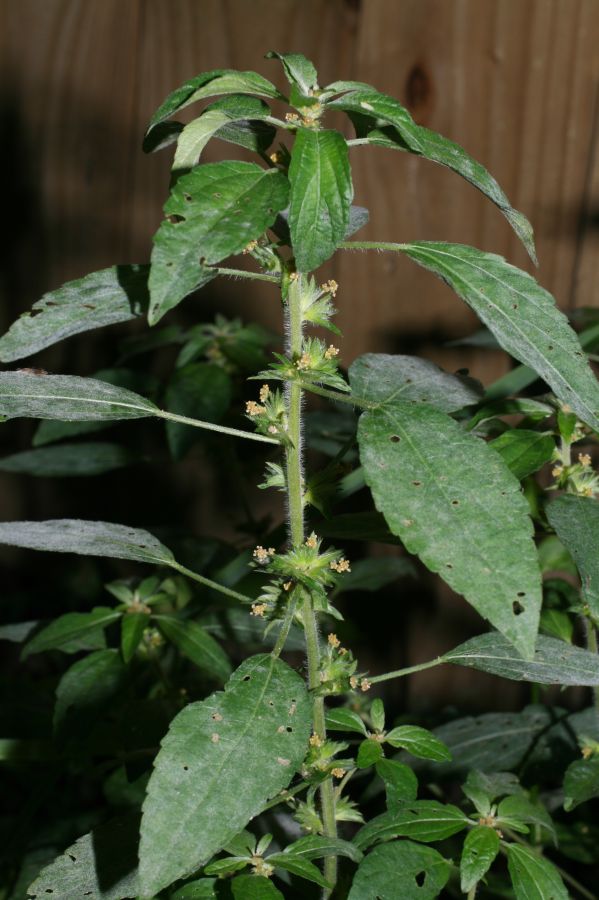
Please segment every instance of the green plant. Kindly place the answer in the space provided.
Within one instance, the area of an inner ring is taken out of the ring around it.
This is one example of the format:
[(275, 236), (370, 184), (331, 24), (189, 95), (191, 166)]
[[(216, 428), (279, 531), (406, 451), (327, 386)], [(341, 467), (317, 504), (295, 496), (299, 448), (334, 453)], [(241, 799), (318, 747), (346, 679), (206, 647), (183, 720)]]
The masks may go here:
[[(599, 387), (585, 354), (599, 346), (599, 320), (591, 314), (579, 339), (546, 291), (529, 275), (492, 254), (446, 242), (384, 243), (347, 240), (368, 220), (367, 210), (353, 206), (349, 148), (375, 145), (428, 158), (461, 174), (498, 206), (535, 260), (531, 225), (513, 208), (493, 178), (457, 145), (416, 124), (397, 101), (360, 82), (337, 82), (320, 89), (313, 64), (299, 54), (270, 54), (280, 59), (290, 85), (289, 99), (257, 73), (217, 70), (198, 76), (173, 92), (152, 117), (144, 143), (149, 152), (176, 142), (170, 194), (148, 266), (120, 266), (90, 275), (47, 295), (0, 340), (0, 360), (9, 364), (78, 332), (147, 315), (152, 327), (187, 296), (219, 276), (260, 280), (280, 292), (288, 344), (268, 362), (271, 337), (258, 328), (220, 318), (189, 330), (170, 325), (125, 341), (119, 366), (92, 379), (27, 369), (0, 373), (0, 414), (43, 419), (31, 449), (2, 460), (3, 470), (36, 474), (92, 474), (139, 461), (118, 444), (58, 441), (129, 419), (163, 419), (172, 456), (182, 459), (200, 430), (216, 433), (221, 454), (238, 437), (269, 457), (262, 486), (285, 493), (288, 531), (251, 520), (248, 529), (261, 543), (224, 553), (208, 543), (184, 544), (180, 563), (167, 544), (142, 529), (93, 521), (10, 522), (0, 525), (0, 541), (15, 546), (134, 561), (151, 569), (144, 579), (122, 578), (106, 585), (114, 604), (61, 615), (42, 628), (26, 623), (4, 627), (0, 636), (24, 644), (23, 657), (53, 651), (82, 654), (72, 666), (59, 665), (51, 740), (4, 740), (5, 762), (59, 758), (102, 790), (117, 819), (83, 816), (49, 842), (54, 854), (83, 832), (48, 866), (38, 837), (23, 855), (22, 868), (8, 866), (6, 897), (51, 895), (57, 898), (267, 898), (324, 896), (357, 900), (474, 895), (553, 899), (595, 896), (567, 867), (598, 862), (590, 801), (599, 795), (599, 705), (575, 713), (540, 699), (545, 685), (599, 687), (597, 632), (599, 621), (599, 477), (591, 466), (599, 423)], [(404, 254), (451, 285), (519, 366), (490, 388), (414, 357), (366, 354), (353, 362), (346, 380), (334, 345), (303, 332), (315, 325), (334, 332), (336, 283), (319, 284), (312, 273), (335, 252), (372, 249)], [(352, 561), (323, 541), (328, 538), (397, 542), (460, 593), (494, 628), (434, 660), (401, 670), (370, 675), (331, 629), (342, 591), (382, 588), (411, 570), (406, 557)], [(432, 731), (401, 718), (388, 728), (382, 698), (368, 699), (371, 686), (441, 664), (464, 666), (532, 684), (534, 703), (520, 713), (452, 719)], [(155, 382), (122, 367), (122, 359), (174, 344), (182, 347), (160, 408)], [(202, 149), (213, 136), (256, 152), (261, 162), (200, 163)], [(306, 391), (332, 402), (327, 428), (305, 432), (302, 399)], [(356, 131), (351, 141), (323, 124), (329, 110), (346, 112)], [(188, 126), (168, 121), (183, 106), (217, 96)], [(259, 381), (245, 408), (251, 429), (234, 422), (247, 374)], [(304, 472), (305, 440), (330, 458), (319, 471)], [(281, 656), (304, 647), (307, 655), (305, 678)], [(221, 265), (242, 251), (257, 264), (252, 270)], [(277, 119), (266, 101), (288, 101), (293, 111)], [(587, 649), (573, 641), (583, 622)], [(227, 476), (240, 460), (222, 456)], [(350, 498), (360, 501), (351, 513), (342, 506)], [(247, 657), (233, 670), (230, 655)], [(269, 153), (278, 132), (285, 142)]]

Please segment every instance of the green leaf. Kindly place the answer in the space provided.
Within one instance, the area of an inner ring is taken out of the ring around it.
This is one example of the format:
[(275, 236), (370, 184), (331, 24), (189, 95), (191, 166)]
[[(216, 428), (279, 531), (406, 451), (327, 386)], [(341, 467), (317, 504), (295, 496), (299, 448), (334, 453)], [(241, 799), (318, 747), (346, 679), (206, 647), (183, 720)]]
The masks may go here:
[(54, 728), (58, 733), (72, 714), (91, 713), (95, 718), (99, 708), (103, 706), (117, 694), (123, 685), (126, 670), (116, 650), (106, 649), (90, 654), (73, 664), (61, 678), (56, 691), (56, 701), (54, 711)]
[(410, 150), (421, 153), (423, 149), (419, 133), (421, 129), (413, 120), (408, 110), (404, 107), (394, 98), (370, 88), (349, 92), (338, 99), (328, 102), (327, 107), (341, 109), (347, 112), (378, 119), (385, 124), (392, 125), (403, 139)]
[(140, 643), (145, 629), (149, 625), (150, 617), (147, 613), (126, 611), (121, 620), (121, 651), (124, 662), (127, 663), (131, 661)]
[(286, 53), (282, 54), (275, 51), (269, 51), (266, 55), (267, 59), (276, 58), (282, 63), (288, 82), (294, 87), (304, 96), (310, 96), (310, 92), (318, 88), (317, 72), (312, 62), (302, 54), (298, 53)]
[(494, 829), (484, 826), (477, 826), (468, 833), (464, 842), (460, 864), (461, 886), (462, 893), (468, 893), (486, 874), (498, 854), (500, 846), (500, 837)]
[(387, 806), (389, 810), (393, 810), (406, 801), (411, 802), (416, 800), (418, 789), (418, 781), (416, 775), (410, 767), (396, 760), (382, 759), (376, 763), (376, 771), (385, 783), (387, 798)]
[(284, 896), (272, 883), (269, 879), (261, 876), (249, 875), (243, 875), (234, 879), (231, 884), (234, 900), (284, 900)]
[(157, 125), (178, 111), (195, 102), (206, 97), (228, 94), (254, 94), (273, 98), (282, 98), (280, 92), (266, 79), (254, 72), (217, 69), (198, 75), (186, 82), (170, 94), (163, 102), (153, 115), (148, 126), (144, 143), (144, 149), (149, 150), (146, 142), (150, 134)]
[[(499, 803), (496, 814), (498, 820), (508, 827), (515, 828), (515, 825), (532, 825), (539, 829), (543, 837), (554, 841), (557, 845), (557, 838), (555, 828), (551, 817), (545, 808), (539, 804), (531, 802), (528, 798), (521, 793), (517, 793), (505, 798)], [(524, 828), (519, 830), (529, 830)]]
[(48, 866), (44, 868), (28, 890), (28, 895), (35, 900), (46, 900), (51, 895), (54, 900), (74, 900), (79, 897), (88, 900), (121, 900), (138, 896), (137, 869), (137, 847), (140, 816), (136, 813), (119, 820), (114, 820), (102, 825), (80, 838)]
[(4, 544), (38, 550), (115, 558), (171, 566), (174, 562), (174, 558), (170, 550), (160, 543), (154, 536), (143, 530), (111, 523), (64, 519), (39, 522), (29, 522), (25, 521), (0, 523), (0, 544)]
[(329, 888), (330, 884), (322, 875), (319, 869), (312, 863), (308, 860), (303, 858), (298, 858), (291, 854), (285, 853), (277, 853), (266, 857), (269, 864), (287, 871), (302, 878), (313, 882), (324, 888)]
[(289, 186), (286, 177), (276, 169), (265, 169), (253, 163), (226, 161), (199, 166), (177, 180), (164, 207), (166, 218), (155, 235), (151, 270), (149, 279), (150, 301), (149, 324), (154, 325), (186, 296), (212, 279), (217, 273), (207, 267), (243, 250), (249, 242), (259, 237), (274, 222), (276, 215), (287, 203)]
[(111, 443), (98, 443), (90, 442), (46, 447), (25, 451), (0, 459), (0, 471), (43, 477), (74, 477), (98, 475), (140, 462), (139, 456), (127, 448)]
[(392, 532), (400, 537), (407, 550), (418, 555), (429, 569), (440, 574), (451, 587), (460, 593), (525, 655), (532, 656), (541, 603), (540, 575), (527, 503), (520, 491), (520, 485), (493, 450), (481, 440), (466, 432), (450, 417), (426, 405), (417, 406), (401, 401), (390, 401), (380, 408), (365, 412), (359, 420), (358, 440), (367, 483), (371, 489), (377, 509), (383, 513)]
[(348, 900), (429, 900), (433, 900), (440, 895), (450, 876), (450, 864), (436, 850), (407, 841), (401, 841), (376, 847), (362, 862), (354, 878)]
[(346, 731), (355, 732), (366, 736), (367, 732), (365, 724), (358, 714), (352, 710), (342, 707), (335, 707), (337, 708), (328, 709), (326, 713), (326, 726), (327, 730), (338, 731)]
[(452, 375), (444, 371), (431, 361), (410, 356), (379, 354), (365, 354), (354, 361), (349, 368), (349, 377), (353, 396), (375, 403), (386, 402), (398, 399), (415, 403), (426, 403), (444, 412), (451, 412), (480, 401), (484, 393), (482, 386), (474, 379), (461, 375)]
[(361, 861), (363, 854), (353, 843), (341, 839), (312, 834), (300, 838), (285, 848), (285, 853), (311, 860), (332, 856), (339, 857), (346, 857), (357, 863)]
[(385, 725), (385, 713), (383, 701), (377, 697), (372, 702), (370, 710), (370, 716), (374, 730), (378, 732), (383, 732)]
[(25, 372), (1, 372), (0, 377), (0, 415), (8, 419), (22, 417), (76, 421), (133, 419), (156, 415), (160, 412), (152, 402), (133, 392), (95, 379), (61, 375), (38, 375)]
[(33, 305), (31, 313), (23, 314), (0, 340), (0, 362), (10, 362), (28, 356), (75, 334), (121, 322), (129, 321), (145, 314), (148, 304), (147, 282), (149, 266), (121, 265), (96, 272), (74, 281), (68, 282), (57, 290), (47, 293)]
[(525, 681), (541, 684), (592, 686), (599, 685), (599, 655), (545, 635), (539, 635), (534, 656), (531, 660), (524, 659), (515, 652), (511, 643), (498, 633), (487, 633), (471, 639), (445, 654), (442, 659), (447, 662), (472, 668), (491, 673), (510, 680)]
[(568, 900), (569, 895), (558, 872), (550, 862), (542, 857), (532, 848), (516, 844), (508, 844), (508, 867), (517, 900)]
[(593, 615), (599, 618), (599, 554), (597, 550), (599, 543), (599, 503), (595, 498), (563, 494), (547, 505), (545, 514), (563, 544), (573, 557), (580, 574), (582, 586), (582, 594)]
[(503, 258), (464, 245), (432, 242), (417, 242), (403, 246), (403, 252), (420, 265), (436, 274), (470, 305), (495, 336), (503, 349), (538, 373), (562, 402), (568, 404), (580, 418), (595, 430), (599, 430), (599, 384), (591, 369), (575, 333), (571, 328), (565, 316), (555, 305), (554, 298), (528, 274), (507, 263)]
[(473, 770), (468, 773), (466, 781), (462, 788), (463, 792), (474, 804), (480, 816), (486, 816), (490, 814), (493, 801), (497, 798), (506, 795), (511, 795), (523, 792), (517, 776), (509, 772), (495, 772), (487, 774), (478, 770)]
[(169, 900), (218, 900), (216, 892), (217, 879), (211, 878), (200, 878), (188, 882), (169, 894)]
[(375, 817), (357, 833), (353, 841), (360, 849), (365, 850), (376, 842), (389, 840), (395, 837), (408, 837), (426, 843), (445, 839), (467, 827), (468, 820), (464, 813), (455, 806), (430, 800), (405, 803), (400, 808)]
[(490, 443), (491, 447), (502, 456), (504, 462), (516, 477), (520, 480), (537, 471), (552, 459), (555, 448), (555, 441), (551, 435), (522, 429), (512, 429), (504, 433)]
[(287, 786), (304, 757), (311, 728), (311, 704), (303, 680), (281, 660), (264, 654), (247, 659), (232, 676), (224, 691), (211, 695), (207, 700), (187, 706), (174, 719), (155, 762), (144, 807), (141, 832), (140, 867), (143, 894), (152, 895), (179, 878), (186, 876), (204, 864), (264, 808), (268, 800)]
[(38, 620), (33, 620), (22, 622), (9, 624), (0, 626), (0, 640), (5, 640), (14, 643), (21, 643), (28, 638), (32, 631), (34, 631), (38, 624)]
[(574, 809), (577, 805), (595, 797), (599, 796), (599, 755), (594, 755), (589, 758), (576, 760), (570, 764), (565, 774), (564, 785), (564, 808), (568, 811)]
[[(169, 381), (165, 399), (170, 412), (203, 420), (209, 422), (219, 422), (228, 410), (232, 397), (232, 385), (230, 376), (220, 366), (203, 363), (191, 363), (180, 369), (176, 369)], [(198, 440), (200, 436), (197, 428), (167, 421), (166, 426), (167, 437), (170, 451), (174, 459), (181, 460), (187, 452)]]
[[(59, 617), (34, 635), (23, 648), (22, 655), (23, 659), (33, 654), (57, 649), (67, 653), (74, 653), (83, 650), (97, 649), (105, 647), (104, 629), (109, 625), (119, 619), (122, 614), (118, 611), (105, 607), (96, 607), (89, 613), (67, 613)], [(1, 535), (2, 524), (0, 525), (0, 541)]]
[(200, 669), (216, 680), (224, 683), (231, 674), (231, 666), (228, 656), (216, 641), (198, 624), (191, 619), (183, 620), (171, 615), (154, 615), (153, 619), (165, 637), (179, 648), (181, 652), (194, 662)]
[(417, 726), (403, 725), (393, 729), (386, 734), (385, 740), (393, 746), (407, 750), (411, 755), (440, 762), (451, 760), (451, 754), (446, 745), (428, 730)]
[(384, 755), (382, 746), (380, 742), (376, 740), (368, 738), (359, 745), (356, 764), (359, 769), (363, 769), (368, 768), (378, 762)]
[(309, 272), (321, 265), (333, 254), (337, 246), (344, 238), (349, 222), (350, 207), (353, 196), (353, 189), (346, 141), (339, 132), (328, 130), (315, 131), (302, 128), (298, 132), (293, 148), (292, 158), (289, 170), (289, 180), (291, 184), (289, 219), (292, 247), (298, 272)]

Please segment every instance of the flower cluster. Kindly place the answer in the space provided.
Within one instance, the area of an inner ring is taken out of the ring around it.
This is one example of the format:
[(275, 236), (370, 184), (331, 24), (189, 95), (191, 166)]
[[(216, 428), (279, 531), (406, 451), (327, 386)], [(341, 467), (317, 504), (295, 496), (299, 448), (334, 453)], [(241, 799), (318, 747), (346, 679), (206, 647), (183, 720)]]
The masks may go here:
[(588, 497), (594, 497), (599, 495), (599, 474), (593, 469), (591, 456), (587, 453), (579, 453), (577, 462), (569, 464), (563, 460), (557, 450), (552, 473), (555, 483), (551, 488), (565, 490), (570, 493)]
[(259, 401), (249, 400), (246, 404), (246, 415), (255, 424), (257, 432), (286, 440), (287, 420), (287, 412), (283, 394), (279, 390), (272, 392), (268, 385), (264, 384), (259, 390)]
[(353, 764), (352, 760), (339, 760), (334, 758), (340, 753), (348, 749), (348, 744), (344, 742), (338, 742), (327, 739), (323, 739), (317, 734), (313, 734), (310, 739), (308, 752), (304, 761), (301, 773), (305, 780), (319, 782), (330, 775), (334, 777), (341, 778), (345, 775), (347, 768), (351, 768)]
[(325, 328), (336, 334), (340, 334), (340, 330), (329, 321), (335, 315), (336, 310), (332, 300), (336, 295), (339, 285), (332, 279), (321, 285), (317, 285), (315, 279), (311, 277), (299, 276), (292, 284), (291, 291), (297, 291), (299, 298), (299, 303), (303, 322)]
[(337, 359), (339, 351), (333, 344), (328, 345), (320, 339), (309, 337), (303, 341), (301, 352), (292, 358), (277, 353), (273, 354), (277, 362), (271, 363), (268, 369), (261, 372), (257, 377), (283, 381), (300, 381), (306, 384), (321, 384), (343, 392), (349, 392), (350, 388), (346, 381), (339, 372)]
[(319, 672), (320, 684), (317, 692), (322, 695), (332, 695), (345, 693), (357, 686), (359, 678), (355, 675), (358, 664), (351, 651), (341, 645), (340, 641), (336, 634), (330, 633), (327, 639), (327, 643), (322, 652)]

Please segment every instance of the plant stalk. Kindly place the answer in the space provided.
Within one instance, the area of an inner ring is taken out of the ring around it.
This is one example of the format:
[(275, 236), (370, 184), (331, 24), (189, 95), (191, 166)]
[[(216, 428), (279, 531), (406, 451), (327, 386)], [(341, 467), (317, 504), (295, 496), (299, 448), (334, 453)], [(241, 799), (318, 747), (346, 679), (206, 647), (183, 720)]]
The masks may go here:
[[(599, 653), (599, 646), (598, 642), (597, 631), (593, 622), (586, 620), (586, 639), (587, 649), (591, 652), (597, 654)], [(599, 687), (593, 687), (594, 704), (597, 715), (599, 716)]]
[[(302, 388), (297, 382), (291, 382), (288, 386), (288, 434), (290, 442), (286, 450), (286, 465), (289, 531), (292, 547), (300, 547), (304, 541), (302, 436)], [(302, 613), (306, 642), (308, 669), (308, 686), (312, 691), (319, 687), (320, 649), (317, 619), (311, 597), (307, 594), (303, 602)], [(287, 309), (288, 341), (289, 356), (293, 359), (301, 356), (302, 346), (301, 275), (290, 290)], [(320, 800), (324, 834), (328, 837), (337, 838), (333, 781), (329, 778), (320, 786)], [(323, 697), (315, 697), (313, 708), (313, 731), (323, 742), (326, 738), (324, 702)], [(326, 857), (324, 863), (324, 874), (327, 881), (334, 887), (337, 877), (337, 863), (335, 857)], [(331, 892), (326, 888), (322, 896), (327, 899)]]

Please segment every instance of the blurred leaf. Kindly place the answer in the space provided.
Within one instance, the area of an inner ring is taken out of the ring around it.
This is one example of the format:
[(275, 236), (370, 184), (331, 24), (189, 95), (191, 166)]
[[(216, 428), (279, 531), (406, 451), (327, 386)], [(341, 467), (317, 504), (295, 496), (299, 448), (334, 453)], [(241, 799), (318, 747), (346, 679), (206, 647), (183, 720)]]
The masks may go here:
[(564, 807), (568, 812), (580, 804), (599, 795), (599, 755), (594, 755), (587, 758), (576, 760), (566, 770), (564, 782)]
[(39, 621), (30, 621), (4, 625), (0, 627), (0, 640), (6, 640), (15, 643), (20, 643), (24, 642), (35, 628), (39, 625)]
[[(223, 369), (217, 366), (204, 363), (193, 363), (174, 371), (169, 382), (166, 393), (166, 403), (170, 411), (180, 415), (201, 419), (208, 422), (219, 422), (228, 410), (232, 396), (232, 386), (230, 378)], [(200, 437), (197, 428), (168, 421), (166, 425), (167, 437), (172, 456), (177, 460), (182, 459), (190, 448)]]
[(499, 804), (496, 815), (506, 826), (519, 830), (515, 828), (515, 824), (533, 825), (537, 828), (545, 840), (552, 840), (555, 844), (557, 841), (555, 828), (550, 815), (544, 807), (527, 799), (521, 792), (504, 798)]
[(140, 457), (130, 449), (111, 443), (94, 443), (90, 442), (46, 447), (25, 451), (0, 459), (0, 471), (31, 475), (39, 477), (74, 477), (98, 475), (137, 463), (141, 462)]
[(145, 629), (149, 625), (150, 617), (147, 613), (126, 611), (121, 618), (121, 651), (124, 662), (129, 663), (133, 657), (140, 643)]
[(548, 535), (542, 539), (537, 548), (541, 570), (544, 574), (551, 571), (561, 571), (575, 576), (577, 572), (576, 566), (570, 554), (556, 535)]
[(440, 895), (450, 876), (450, 864), (435, 849), (416, 844), (408, 840), (378, 846), (362, 861), (354, 878), (348, 900), (378, 900), (381, 896), (387, 900), (433, 900)]
[(167, 639), (171, 642), (201, 670), (213, 678), (221, 682), (225, 682), (231, 674), (232, 669), (228, 656), (214, 639), (196, 622), (190, 619), (183, 620), (175, 616), (167, 615), (153, 615), (153, 621), (157, 623), (160, 630)]
[(344, 593), (351, 591), (376, 592), (399, 579), (409, 577), (416, 578), (416, 571), (412, 562), (407, 557), (380, 557), (360, 560), (352, 564), (350, 572), (346, 572), (336, 588), (335, 593)]
[(92, 650), (104, 648), (106, 644), (104, 633), (106, 627), (120, 618), (121, 612), (105, 607), (97, 607), (90, 612), (86, 613), (67, 613), (57, 618), (44, 628), (37, 632), (28, 642), (23, 649), (22, 654), (23, 659), (33, 654), (56, 649), (66, 653), (74, 653), (83, 650)]
[(528, 900), (532, 897), (539, 900), (568, 900), (569, 895), (555, 867), (546, 859), (540, 856), (533, 848), (516, 844), (508, 844), (508, 867), (517, 900)]
[(546, 510), (547, 518), (561, 540), (574, 559), (580, 573), (583, 597), (595, 617), (599, 618), (599, 503), (595, 498), (563, 494), (547, 505)]
[(357, 540), (396, 544), (401, 543), (390, 531), (382, 514), (372, 510), (372, 512), (340, 514), (328, 520), (324, 520), (315, 524), (314, 529), (320, 536), (342, 540)]
[(555, 448), (555, 440), (551, 435), (522, 429), (511, 429), (490, 442), (490, 446), (501, 455), (505, 463), (515, 476), (520, 480), (537, 471), (547, 463), (551, 461)]
[(231, 884), (234, 900), (284, 900), (283, 894), (275, 887), (269, 879), (261, 876), (251, 875), (243, 875), (234, 878)]
[(87, 722), (91, 714), (94, 719), (102, 709), (120, 690), (124, 682), (126, 670), (117, 650), (107, 649), (91, 653), (73, 664), (61, 678), (56, 691), (56, 702), (54, 710), (54, 727), (56, 732), (60, 731), (74, 714), (79, 717), (82, 713), (87, 715)]

